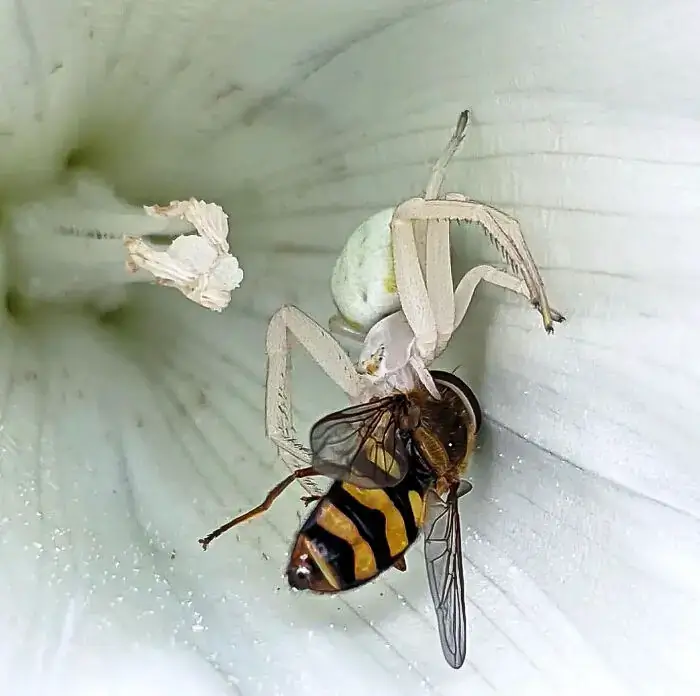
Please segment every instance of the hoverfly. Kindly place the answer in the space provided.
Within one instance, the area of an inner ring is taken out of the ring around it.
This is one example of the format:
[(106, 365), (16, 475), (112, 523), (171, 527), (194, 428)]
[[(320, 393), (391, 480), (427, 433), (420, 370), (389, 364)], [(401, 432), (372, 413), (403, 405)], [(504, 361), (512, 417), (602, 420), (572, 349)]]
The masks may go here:
[(463, 478), (482, 420), (480, 405), (472, 390), (453, 373), (430, 371), (442, 398), (437, 401), (422, 387), (385, 396), (329, 414), (313, 424), (310, 434), (312, 465), (296, 471), (271, 490), (262, 504), (220, 527), (199, 541), (203, 547), (232, 527), (263, 513), (295, 479), (324, 475), (335, 480), (325, 495), (302, 498), (306, 503), (317, 502), (293, 542), (286, 575), (291, 587), (316, 593), (337, 593), (364, 585), (392, 567), (406, 571), (405, 553), (423, 530), (428, 581), (436, 613), (442, 648), (447, 662), (456, 669), (461, 667), (466, 657), (467, 629), (458, 499), (472, 488)]

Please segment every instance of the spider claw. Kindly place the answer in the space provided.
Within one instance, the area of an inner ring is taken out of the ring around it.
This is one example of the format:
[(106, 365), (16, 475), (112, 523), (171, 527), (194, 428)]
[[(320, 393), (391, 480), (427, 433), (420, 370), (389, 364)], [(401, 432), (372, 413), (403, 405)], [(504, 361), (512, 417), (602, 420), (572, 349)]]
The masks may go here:
[(543, 305), (539, 298), (535, 298), (531, 300), (532, 306), (541, 314), (543, 321), (545, 330), (548, 335), (554, 333), (554, 328), (553, 323), (561, 323), (566, 321), (566, 317), (557, 310), (549, 307), (543, 310)]
[(546, 332), (550, 334), (554, 333), (554, 327), (553, 323), (562, 323), (567, 320), (563, 315), (559, 313), (554, 310), (550, 310), (549, 322), (545, 317), (543, 312), (543, 318)]
[(458, 135), (463, 133), (466, 129), (469, 124), (470, 118), (470, 109), (466, 109), (459, 114), (457, 125), (455, 131)]

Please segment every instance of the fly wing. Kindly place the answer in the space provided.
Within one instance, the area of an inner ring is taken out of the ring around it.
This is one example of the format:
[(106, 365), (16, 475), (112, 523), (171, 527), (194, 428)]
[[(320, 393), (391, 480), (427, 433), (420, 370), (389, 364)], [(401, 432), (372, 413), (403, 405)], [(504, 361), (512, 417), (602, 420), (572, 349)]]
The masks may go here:
[(443, 653), (448, 663), (455, 669), (460, 668), (465, 660), (467, 648), (467, 626), (461, 541), (461, 534), (458, 504), (458, 486), (453, 486), (443, 499), (433, 489), (428, 494), (426, 516), (424, 524), (425, 536), (425, 553), (428, 581), (435, 609)]
[(406, 450), (407, 434), (399, 429), (399, 420), (406, 407), (406, 397), (400, 394), (386, 397), (331, 413), (315, 423), (310, 432), (312, 459), (311, 466), (317, 471), (334, 479), (346, 481), (363, 488), (387, 488), (397, 485), (405, 476), (409, 467), (409, 457)]

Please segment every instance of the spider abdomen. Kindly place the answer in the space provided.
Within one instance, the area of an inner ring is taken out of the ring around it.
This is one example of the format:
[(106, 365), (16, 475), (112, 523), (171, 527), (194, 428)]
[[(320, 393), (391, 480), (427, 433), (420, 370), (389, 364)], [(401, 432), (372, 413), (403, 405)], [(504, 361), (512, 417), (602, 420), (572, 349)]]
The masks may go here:
[(390, 224), (395, 208), (387, 208), (374, 215), (361, 224), (349, 237), (335, 264), (331, 279), (331, 288), (332, 298), (342, 319), (351, 327), (362, 332), (369, 330), (378, 320), (400, 309), (400, 304), (395, 281), (391, 241)]

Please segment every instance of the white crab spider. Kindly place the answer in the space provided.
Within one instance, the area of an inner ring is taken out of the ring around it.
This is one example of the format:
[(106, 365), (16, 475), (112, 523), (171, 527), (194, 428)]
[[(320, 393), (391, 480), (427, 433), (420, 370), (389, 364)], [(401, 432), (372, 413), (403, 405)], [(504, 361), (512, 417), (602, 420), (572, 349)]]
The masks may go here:
[[(271, 317), (267, 334), (266, 432), (284, 461), (292, 470), (311, 465), (311, 452), (295, 439), (292, 419), (290, 381), (290, 332), (353, 404), (397, 390), (409, 390), (422, 383), (435, 398), (441, 398), (427, 368), (443, 352), (456, 328), (461, 324), (479, 281), (484, 281), (524, 296), (541, 312), (546, 331), (552, 332), (552, 322), (564, 321), (564, 317), (549, 306), (542, 280), (516, 221), (494, 208), (468, 200), (459, 193), (437, 199), (447, 165), (463, 140), (469, 116), (465, 110), (460, 116), (457, 127), (446, 149), (436, 163), (424, 198), (412, 198), (371, 218), (353, 234), (343, 252), (356, 250), (369, 238), (376, 246), (383, 233), (388, 241), (384, 245), (394, 263), (388, 275), (354, 277), (346, 272), (353, 266), (347, 255), (336, 264), (332, 284), (334, 300), (342, 316), (330, 319), (330, 330), (364, 339), (357, 365), (353, 362), (332, 334), (294, 306), (284, 305)], [(485, 264), (470, 270), (453, 289), (449, 241), (449, 220), (476, 221), (483, 226), (517, 276)], [(376, 282), (385, 283), (393, 277), (397, 288), (387, 287), (382, 307), (382, 293)], [(310, 478), (301, 482), (312, 494), (320, 493)]]
[[(329, 322), (330, 331), (362, 341), (368, 330), (384, 317), (412, 303), (414, 308), (406, 314), (424, 350), (433, 345), (437, 354), (441, 352), (459, 322), (454, 323), (451, 311), (452, 284), (449, 251), (449, 221), (473, 222), (481, 225), (514, 274), (525, 280), (530, 301), (541, 310), (546, 331), (552, 331), (552, 321), (561, 321), (563, 317), (549, 308), (540, 274), (524, 239), (518, 222), (497, 209), (468, 199), (461, 194), (439, 195), (447, 166), (464, 140), (469, 120), (469, 111), (460, 114), (454, 133), (435, 164), (423, 198), (413, 198), (394, 208), (387, 208), (369, 218), (350, 235), (334, 267), (331, 280), (331, 293), (338, 312)], [(417, 325), (419, 310), (415, 306), (432, 307), (436, 324), (434, 330), (428, 316), (420, 315), (422, 323)], [(424, 279), (418, 277), (415, 262), (416, 253), (427, 282), (426, 291), (421, 291)], [(428, 337), (426, 332), (437, 332), (435, 337)], [(413, 235), (406, 233), (413, 226)]]

